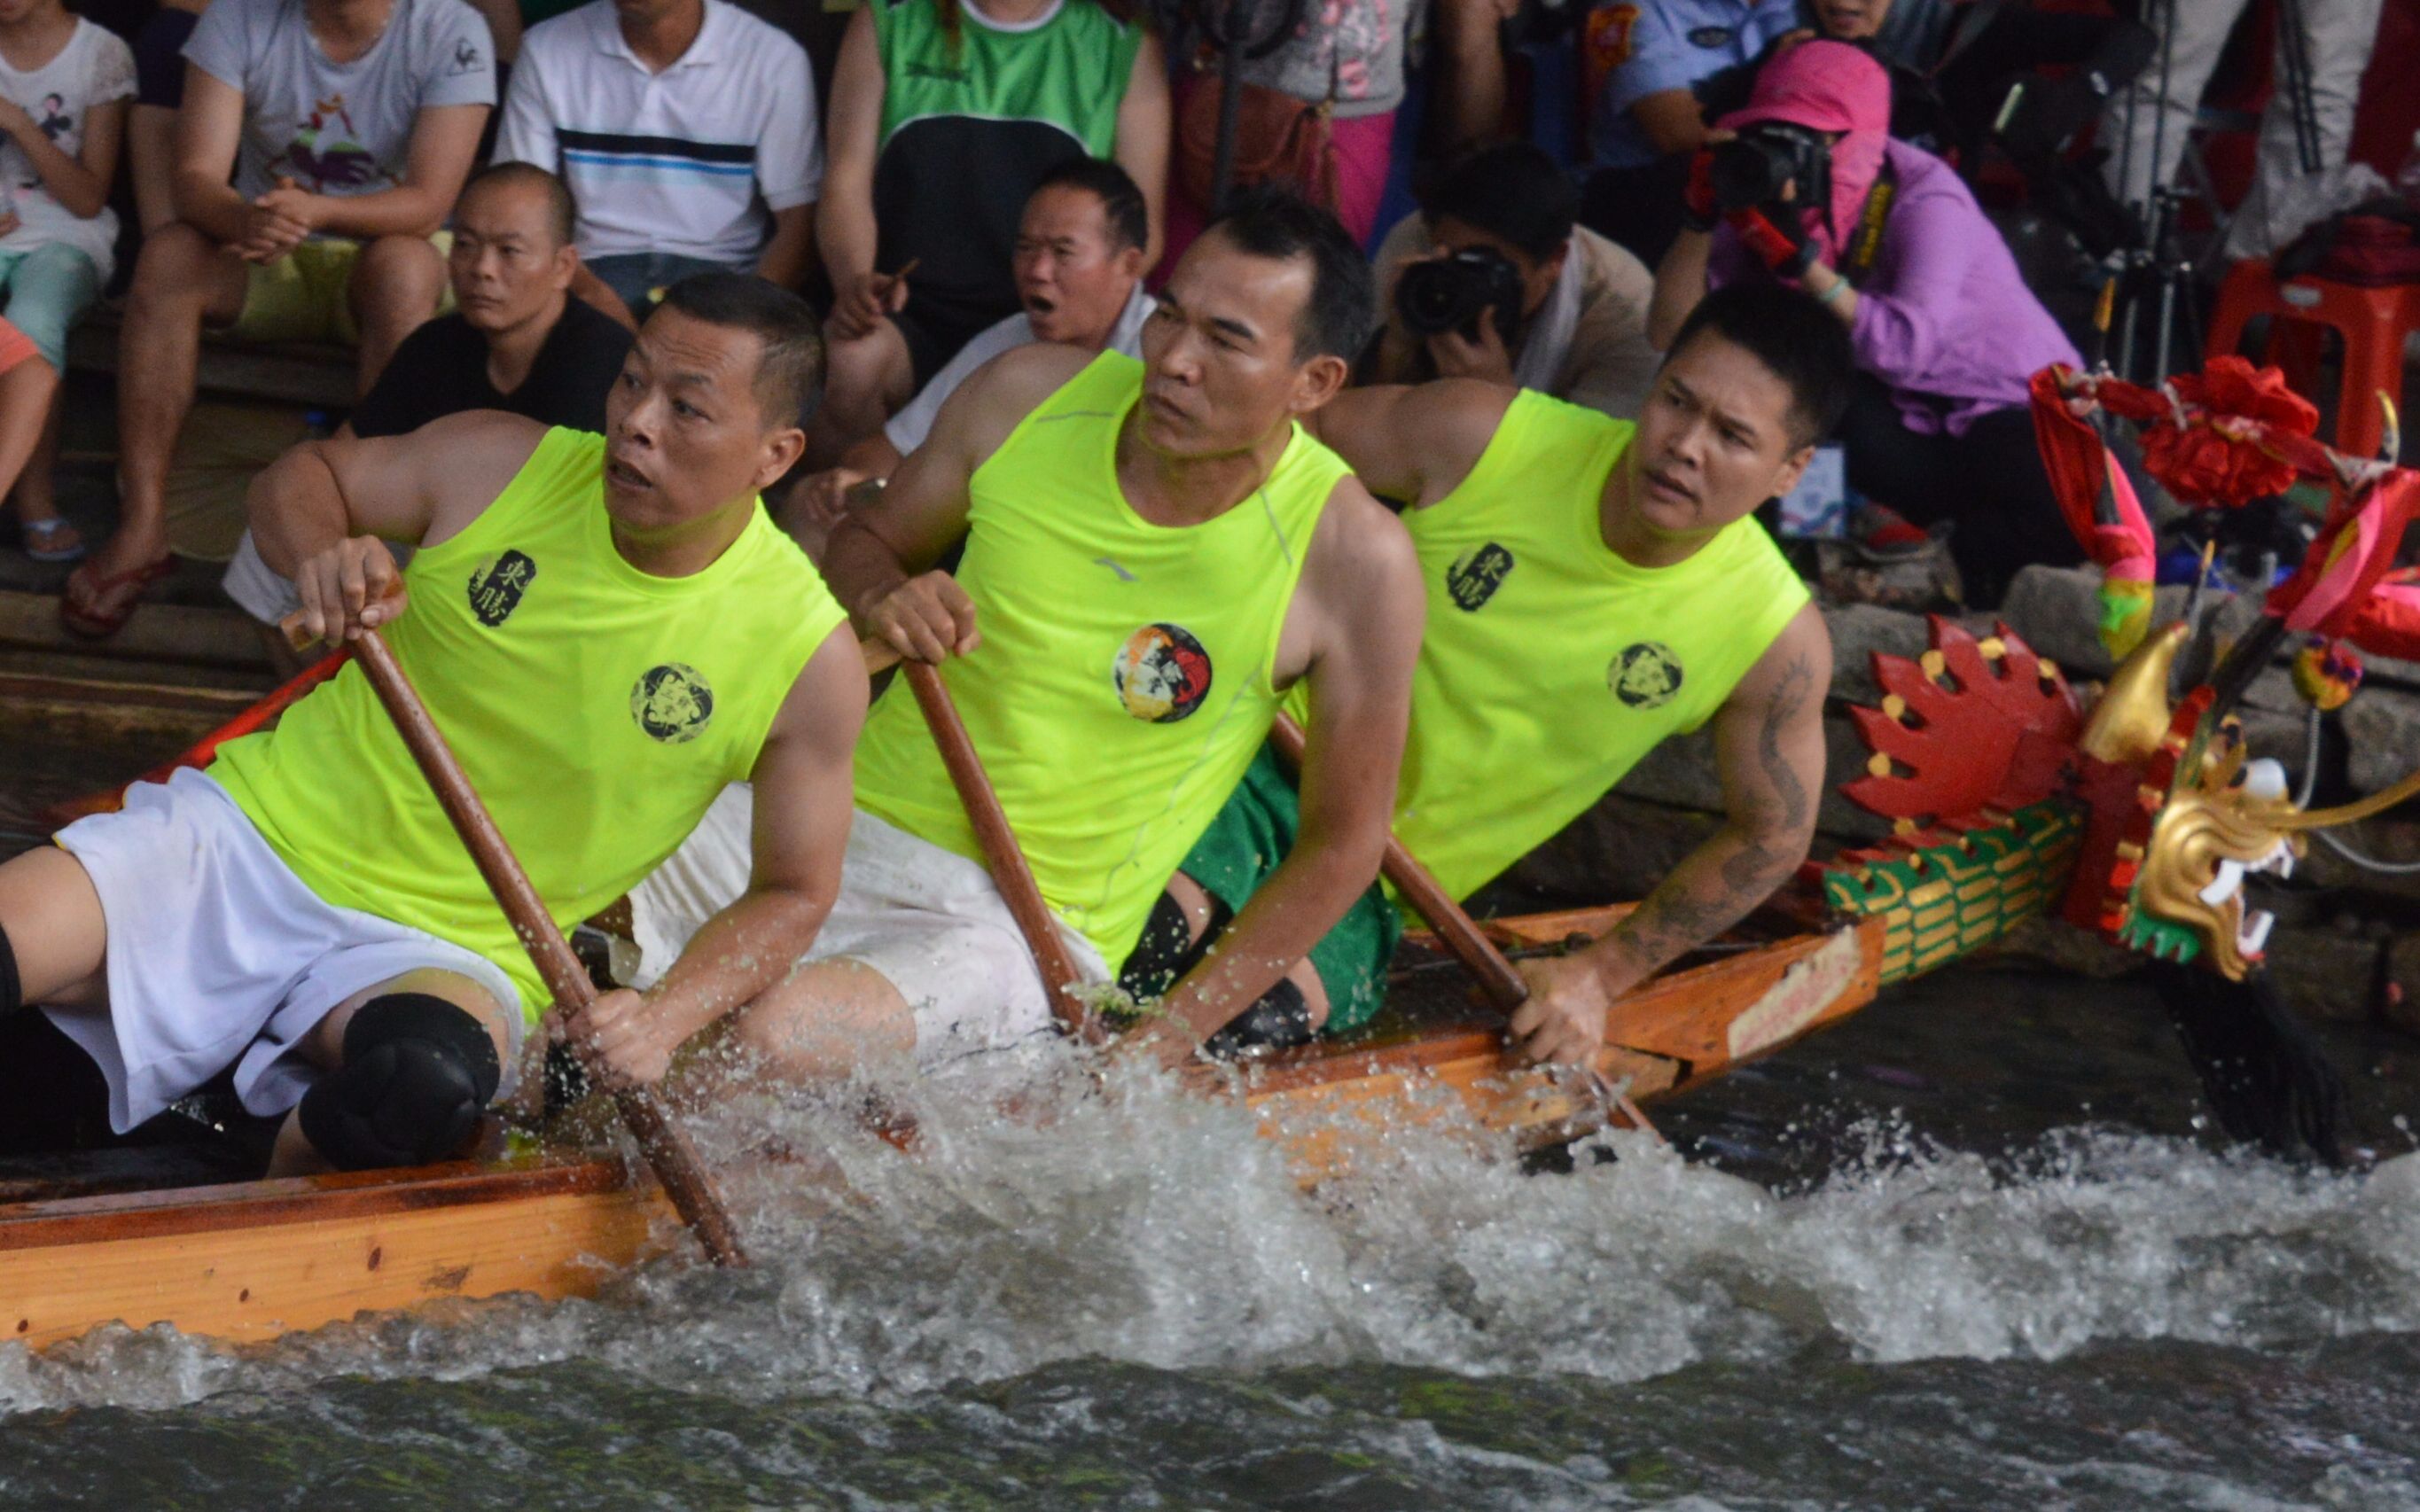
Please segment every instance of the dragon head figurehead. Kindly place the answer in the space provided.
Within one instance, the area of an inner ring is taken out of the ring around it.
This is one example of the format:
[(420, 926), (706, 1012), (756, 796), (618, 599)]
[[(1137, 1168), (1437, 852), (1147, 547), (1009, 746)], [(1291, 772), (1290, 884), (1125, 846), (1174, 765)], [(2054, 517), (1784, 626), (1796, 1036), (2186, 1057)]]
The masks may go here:
[(2260, 959), (2273, 918), (2247, 905), (2244, 882), (2257, 873), (2289, 874), (2304, 852), (2303, 831), (2367, 816), (2420, 792), (2420, 774), (2353, 807), (2302, 812), (2290, 798), (2284, 770), (2273, 761), (2247, 760), (2225, 671), (2173, 702), (2166, 689), (2188, 632), (2181, 623), (2149, 635), (2120, 666), (2086, 718), (2058, 671), (2004, 625), (1981, 641), (1950, 621), (1933, 621), (1932, 650), (1919, 661), (1876, 654), (1873, 673), (1886, 694), (1880, 708), (1852, 710), (1873, 757), (1866, 774), (1841, 790), (1854, 801), (1895, 821), (1894, 836), (1880, 848), (1848, 853), (1815, 868), (1832, 903), (1850, 912), (1908, 913), (1906, 974), (1982, 945), (2044, 906), (2130, 949), (2172, 961), (2197, 961), (2238, 980)]
[[(2218, 713), (2209, 687), (2196, 688), (2172, 712), (2164, 706), (2165, 670), (2181, 637), (2171, 631), (2146, 641), (2113, 680), (2086, 734), (2110, 734), (2128, 722), (2139, 733), (2144, 708), (2122, 708), (2123, 700), (2155, 701), (2166, 718), (2152, 748), (2089, 752), (2104, 760), (2116, 755), (2137, 779), (2100, 892), (2098, 926), (2112, 940), (2159, 958), (2181, 962), (2201, 959), (2229, 980), (2241, 980), (2263, 950), (2274, 917), (2248, 907), (2243, 889), (2246, 876), (2262, 872), (2289, 875), (2304, 845), (2286, 822), (2297, 816), (2282, 767), (2271, 760), (2247, 761), (2237, 723)], [(2157, 662), (2157, 678), (2130, 681), (2127, 673)], [(2076, 891), (2093, 879), (2079, 873)]]
[[(2248, 760), (2231, 709), (2291, 634), (2316, 638), (2297, 661), (2298, 687), (2321, 709), (2341, 704), (2360, 679), (2353, 645), (2379, 655), (2420, 659), (2420, 583), (2396, 574), (2406, 528), (2420, 518), (2420, 470), (2341, 455), (2315, 440), (2318, 410), (2288, 389), (2281, 373), (2222, 355), (2204, 371), (2149, 387), (2056, 366), (2035, 376), (2031, 391), (2037, 437), (2056, 501), (2081, 548), (2102, 568), (2102, 645), (2124, 657), (2087, 720), (2057, 671), (2002, 625), (1983, 640), (1938, 619), (1923, 657), (1873, 656), (1881, 706), (1851, 710), (1872, 757), (1843, 795), (1895, 822), (1889, 841), (1813, 867), (1834, 908), (1890, 919), (1885, 980), (1971, 951), (2056, 900), (2062, 918), (2131, 948), (2242, 979), (2259, 958), (2273, 920), (2244, 903), (2246, 877), (2292, 870), (2306, 830), (2359, 820), (2420, 794), (2420, 772), (2354, 806), (2301, 812), (2276, 763)], [(2300, 567), (2262, 594), (2259, 614), (2204, 682), (2172, 703), (2171, 676), (2189, 632), (2182, 622), (2149, 635), (2158, 537), (2108, 443), (2118, 422), (2140, 426), (2145, 468), (2184, 504), (2213, 515), (2276, 495), (2299, 478), (2325, 486), (2330, 502)]]
[[(2249, 759), (2226, 689), (2235, 685), (2225, 668), (2169, 708), (2164, 691), (2175, 655), (2185, 640), (2181, 624), (2148, 639), (2116, 672), (2077, 743), (2080, 754), (2134, 775), (2133, 790), (2099, 892), (2098, 927), (2115, 942), (2175, 962), (2201, 960), (2228, 979), (2240, 980), (2260, 957), (2274, 918), (2247, 904), (2243, 885), (2254, 874), (2289, 875), (2305, 850), (2304, 831), (2336, 826), (2382, 811), (2420, 792), (2420, 772), (2354, 805), (2304, 811), (2291, 797), (2284, 767), (2270, 759)], [(2080, 870), (2076, 892), (2094, 880)], [(2265, 663), (2265, 647), (2245, 658)], [(2158, 731), (2156, 741), (2144, 745), (2146, 731)]]

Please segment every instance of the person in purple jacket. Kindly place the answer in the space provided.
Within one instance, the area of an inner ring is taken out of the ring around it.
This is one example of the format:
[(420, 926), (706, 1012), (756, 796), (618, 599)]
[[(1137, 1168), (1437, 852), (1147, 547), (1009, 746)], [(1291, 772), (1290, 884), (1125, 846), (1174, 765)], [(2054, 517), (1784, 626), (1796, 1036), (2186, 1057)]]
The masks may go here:
[[(1779, 54), (1761, 71), (1748, 105), (1717, 122), (1719, 141), (1699, 154), (1687, 193), (1688, 226), (1659, 266), (1649, 338), (1661, 349), (1708, 288), (1748, 278), (1773, 278), (1806, 288), (1849, 327), (1860, 373), (1839, 432), (1851, 487), (1916, 523), (1952, 522), (1949, 545), (1972, 605), (1990, 605), (2022, 565), (2078, 562), (2035, 444), (2026, 394), (2031, 374), (2054, 363), (2081, 365), (2076, 349), (2024, 283), (2004, 240), (1948, 163), (1886, 134), (1891, 107), (1887, 73), (1870, 55), (1846, 43), (1812, 39)], [(1773, 164), (1759, 197), (1752, 166)]]

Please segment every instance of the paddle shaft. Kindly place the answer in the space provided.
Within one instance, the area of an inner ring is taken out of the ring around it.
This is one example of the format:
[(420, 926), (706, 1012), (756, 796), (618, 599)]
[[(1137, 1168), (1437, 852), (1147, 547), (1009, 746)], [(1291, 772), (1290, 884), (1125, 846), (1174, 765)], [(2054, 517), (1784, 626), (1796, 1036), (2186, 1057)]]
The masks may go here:
[(1035, 959), (1053, 1013), (1066, 1032), (1087, 1043), (1099, 1043), (1105, 1037), (1097, 1016), (1088, 1011), (1078, 992), (1081, 981), (1059, 931), (1057, 921), (1044, 899), (937, 665), (911, 659), (902, 663), (902, 671), (911, 687), (983, 851), (988, 870)]
[[(1490, 1005), (1509, 1015), (1528, 999), (1529, 988), (1518, 970), (1391, 831), (1387, 838), (1381, 873), (1479, 983)], [(1291, 716), (1280, 713), (1272, 727), (1271, 738), (1282, 760), (1298, 773), (1302, 768), (1306, 741), (1303, 730)]]
[[(351, 642), (352, 653), (561, 1011), (575, 1013), (597, 999), (594, 985), (556, 925), (398, 662), (374, 627)], [(626, 1088), (613, 1094), (621, 1117), (678, 1211), (717, 1266), (738, 1267), (748, 1263), (735, 1225), (688, 1137), (650, 1090)]]
[[(1381, 867), (1382, 874), (1477, 981), (1491, 1006), (1509, 1016), (1529, 998), (1529, 990), (1525, 977), (1416, 856), (1390, 832), (1387, 838)], [(1307, 736), (1292, 716), (1280, 713), (1273, 725), (1270, 737), (1283, 762), (1299, 773), (1304, 760)], [(1652, 1124), (1626, 1093), (1613, 1093), (1611, 1099), (1631, 1126), (1655, 1134)]]

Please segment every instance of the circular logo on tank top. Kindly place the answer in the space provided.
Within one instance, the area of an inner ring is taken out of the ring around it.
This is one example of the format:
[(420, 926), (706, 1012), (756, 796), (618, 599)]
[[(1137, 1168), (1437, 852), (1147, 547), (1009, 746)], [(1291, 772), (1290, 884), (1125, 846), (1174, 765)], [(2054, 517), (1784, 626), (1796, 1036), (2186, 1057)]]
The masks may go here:
[(1616, 697), (1629, 708), (1651, 709), (1668, 703), (1679, 692), (1683, 683), (1683, 670), (1678, 657), (1663, 643), (1647, 641), (1633, 644), (1619, 653), (1608, 666), (1607, 681)]
[(659, 665), (643, 673), (631, 691), (630, 705), (631, 717), (644, 733), (662, 744), (682, 744), (697, 736), (711, 719), (715, 702), (708, 683), (693, 668), (675, 662)]
[(1137, 630), (1125, 640), (1115, 660), (1112, 671), (1113, 684), (1126, 711), (1136, 718), (1157, 723), (1172, 723), (1187, 717), (1202, 704), (1211, 687), (1214, 671), (1208, 654), (1193, 635), (1179, 625), (1158, 622)]

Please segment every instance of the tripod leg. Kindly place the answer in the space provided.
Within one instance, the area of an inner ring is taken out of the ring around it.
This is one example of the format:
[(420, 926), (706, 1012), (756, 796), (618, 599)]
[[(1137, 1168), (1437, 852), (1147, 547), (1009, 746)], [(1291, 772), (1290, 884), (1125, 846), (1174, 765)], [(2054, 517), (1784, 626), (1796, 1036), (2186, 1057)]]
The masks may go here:
[(2273, 87), (2282, 98), (2291, 126), (2298, 165), (2304, 176), (2319, 172), (2323, 165), (2312, 85), (2310, 43), (2304, 0), (2278, 0), (2275, 19), (2277, 75)]

